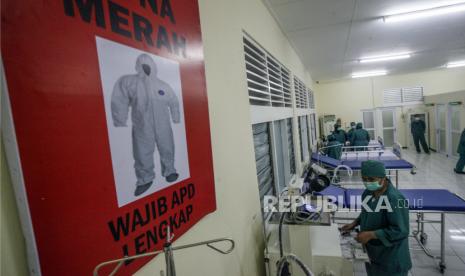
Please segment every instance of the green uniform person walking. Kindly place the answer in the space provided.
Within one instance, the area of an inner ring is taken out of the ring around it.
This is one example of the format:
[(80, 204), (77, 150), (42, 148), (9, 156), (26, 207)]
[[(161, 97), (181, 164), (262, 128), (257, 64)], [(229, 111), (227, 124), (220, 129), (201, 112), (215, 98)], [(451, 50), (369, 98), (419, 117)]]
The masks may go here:
[[(362, 123), (358, 123), (356, 126), (356, 128), (352, 135), (351, 140), (350, 142), (352, 146), (367, 146), (369, 145), (370, 137), (369, 132), (364, 129)], [(362, 150), (361, 147), (360, 149), (356, 149), (358, 150)]]
[(368, 276), (406, 276), (412, 267), (409, 249), (408, 237), (409, 235), (409, 212), (405, 197), (398, 191), (386, 177), (385, 167), (381, 162), (371, 160), (362, 163), (361, 173), (366, 189), (362, 196), (362, 201), (368, 203), (362, 207), (362, 211), (358, 218), (351, 223), (343, 226), (342, 231), (349, 231), (360, 225), (360, 232), (357, 237), (358, 241), (365, 245), (370, 261), (366, 266)]
[(465, 174), (465, 170), (464, 172), (465, 166), (465, 128), (462, 132), (458, 147), (457, 152), (458, 154), (459, 152), (459, 159), (454, 170), (456, 173), (461, 174)]
[(333, 135), (329, 135), (328, 138), (328, 142), (327, 147), (325, 151), (326, 155), (329, 157), (339, 160), (341, 159), (342, 151), (342, 147), (343, 145), (337, 141), (335, 136)]

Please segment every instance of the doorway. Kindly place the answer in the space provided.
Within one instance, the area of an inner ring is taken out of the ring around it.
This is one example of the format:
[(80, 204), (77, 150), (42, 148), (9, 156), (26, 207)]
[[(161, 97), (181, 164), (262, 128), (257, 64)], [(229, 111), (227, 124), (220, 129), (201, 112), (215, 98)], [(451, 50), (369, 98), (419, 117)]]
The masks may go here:
[(414, 118), (418, 116), (423, 122), (425, 122), (426, 127), (425, 134), (425, 138), (429, 147), (431, 147), (430, 141), (429, 128), (429, 121), (428, 114), (425, 112), (421, 112), (417, 113), (409, 113), (408, 116), (408, 126), (407, 124), (408, 137), (410, 137), (408, 140), (408, 147), (414, 149), (415, 149), (413, 138), (413, 137), (411, 133), (411, 125), (414, 120)]
[(377, 139), (376, 135), (375, 120), (375, 110), (364, 110), (366, 111), (362, 111), (363, 121), (363, 126), (365, 130), (367, 130), (372, 140), (376, 140)]
[(451, 119), (449, 120), (450, 132), (449, 131), (450, 143), (451, 147), (449, 153), (453, 156), (459, 157), (458, 156), (457, 149), (460, 141), (461, 135), (461, 130), (460, 125), (461, 127), (460, 116), (460, 111), (461, 105), (453, 105), (449, 104), (449, 116), (447, 116)]
[(381, 137), (383, 140), (383, 144), (388, 147), (392, 147), (396, 141), (396, 137), (395, 110), (393, 109), (382, 109), (378, 111), (381, 115), (380, 127), (382, 131), (382, 133)]
[(436, 134), (437, 148), (440, 153), (447, 154), (447, 131), (446, 133), (447, 127), (447, 118), (446, 113), (447, 109), (445, 104), (438, 104), (436, 107)]
[(376, 140), (380, 137), (383, 141), (383, 144), (388, 147), (392, 147), (397, 141), (396, 114), (395, 109), (391, 108), (378, 108), (376, 109), (366, 110), (362, 110), (363, 123), (364, 127), (369, 133), (372, 140)]

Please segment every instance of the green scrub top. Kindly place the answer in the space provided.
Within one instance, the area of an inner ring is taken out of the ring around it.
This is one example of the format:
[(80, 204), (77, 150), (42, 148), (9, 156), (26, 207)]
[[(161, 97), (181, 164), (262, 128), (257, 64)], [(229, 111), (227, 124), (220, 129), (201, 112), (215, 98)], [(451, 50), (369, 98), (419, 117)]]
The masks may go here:
[(425, 122), (421, 120), (417, 121), (413, 121), (411, 124), (411, 132), (413, 136), (418, 136), (423, 135), (425, 134), (426, 126)]
[(327, 156), (335, 159), (340, 160), (342, 155), (342, 147), (343, 145), (337, 141), (332, 141), (328, 143), (328, 147), (326, 151)]
[(337, 141), (342, 144), (346, 144), (345, 143), (347, 139), (346, 132), (344, 130), (340, 129), (337, 130), (339, 131), (334, 131), (333, 134), (336, 139), (336, 141)]
[(355, 130), (356, 129), (352, 128), (347, 132), (347, 139), (349, 142), (352, 141), (353, 134)]
[(368, 132), (364, 129), (356, 129), (353, 133), (351, 137), (351, 145), (354, 146), (368, 146), (370, 140), (370, 136)]
[[(366, 249), (370, 260), (370, 268), (369, 275), (402, 275), (408, 272), (412, 267), (411, 258), (410, 258), (408, 238), (409, 234), (409, 210), (404, 196), (389, 182), (388, 187), (384, 194), (376, 199), (371, 191), (365, 190), (362, 196), (362, 201), (369, 195), (374, 197), (367, 202), (367, 206), (374, 212), (369, 212), (363, 208), (361, 213), (357, 220), (360, 225), (361, 231), (375, 231), (377, 239), (370, 240), (366, 245)], [(375, 210), (378, 204), (378, 200), (384, 203), (380, 206), (387, 206), (388, 201), (392, 209), (392, 213), (383, 208), (377, 212)], [(388, 200), (382, 200), (381, 196), (386, 196)]]

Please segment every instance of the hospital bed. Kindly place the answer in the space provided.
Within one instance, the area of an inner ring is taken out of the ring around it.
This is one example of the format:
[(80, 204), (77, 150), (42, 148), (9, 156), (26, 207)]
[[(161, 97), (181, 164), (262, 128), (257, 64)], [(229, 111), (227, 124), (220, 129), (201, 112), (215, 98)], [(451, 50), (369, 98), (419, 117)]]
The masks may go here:
[[(428, 256), (439, 260), (439, 268), (442, 274), (446, 268), (445, 257), (445, 218), (446, 214), (457, 213), (465, 214), (465, 200), (457, 195), (445, 189), (400, 189), (399, 191), (404, 195), (407, 204), (411, 213), (416, 213), (417, 217), (416, 219), (417, 227), (412, 233), (412, 237), (414, 237), (423, 250)], [(346, 208), (361, 210), (361, 201), (357, 200), (350, 200), (354, 197), (361, 196), (364, 190), (362, 189), (346, 189), (334, 186), (330, 186), (317, 194), (332, 197), (336, 200), (343, 200), (343, 202), (334, 202), (340, 204)], [(440, 223), (440, 256), (434, 256), (425, 245), (427, 235), (424, 231), (424, 223)], [(440, 220), (425, 220), (425, 214), (440, 214)]]
[[(395, 144), (391, 149), (385, 148), (379, 141), (377, 145), (374, 141), (372, 146), (368, 145), (363, 147), (342, 147), (342, 153), (341, 160), (334, 159), (325, 155), (321, 152), (313, 153), (311, 157), (312, 161), (331, 170), (336, 170), (341, 167), (347, 166), (353, 171), (360, 171), (362, 162), (369, 160), (376, 160), (383, 163), (390, 176), (393, 170), (395, 174), (395, 186), (398, 187), (399, 171), (403, 170), (407, 170), (414, 174), (416, 173), (416, 168), (413, 164), (401, 158), (401, 147), (399, 144)], [(365, 150), (358, 151), (357, 148), (364, 148)]]

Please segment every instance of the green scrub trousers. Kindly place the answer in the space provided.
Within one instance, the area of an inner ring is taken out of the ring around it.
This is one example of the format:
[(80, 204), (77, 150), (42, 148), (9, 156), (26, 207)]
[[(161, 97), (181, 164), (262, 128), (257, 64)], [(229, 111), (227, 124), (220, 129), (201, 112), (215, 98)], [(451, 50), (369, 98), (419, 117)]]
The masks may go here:
[(464, 172), (465, 174), (464, 168), (465, 170), (465, 154), (460, 154), (460, 157), (456, 165), (456, 171), (460, 172)]

